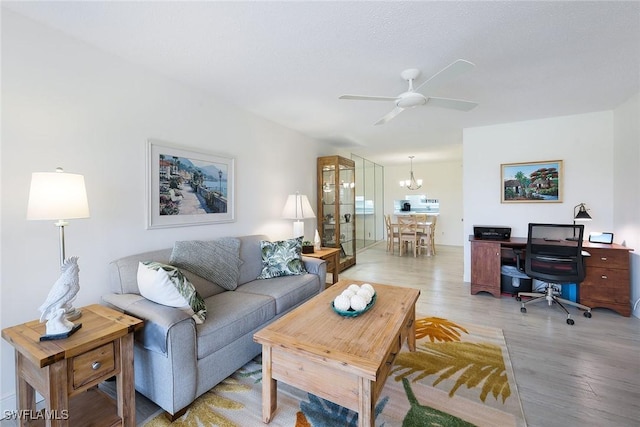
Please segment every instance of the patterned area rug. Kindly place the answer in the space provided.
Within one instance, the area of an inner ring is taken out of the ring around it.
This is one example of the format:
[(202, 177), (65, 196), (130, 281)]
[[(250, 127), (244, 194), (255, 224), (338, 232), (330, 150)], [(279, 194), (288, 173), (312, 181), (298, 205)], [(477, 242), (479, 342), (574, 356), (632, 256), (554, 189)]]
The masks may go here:
[[(501, 329), (456, 323), (442, 318), (427, 317), (416, 320), (417, 352), (409, 352), (406, 345), (396, 359), (394, 366), (376, 406), (376, 426), (390, 427), (395, 426), (526, 426), (510, 360), (503, 334)], [(171, 424), (160, 413), (141, 425), (145, 427), (207, 427), (211, 426), (232, 427), (264, 426), (261, 417), (261, 361), (259, 356), (195, 401), (186, 414)], [(357, 426), (357, 414), (338, 405), (279, 382), (278, 387), (278, 407), (269, 427), (334, 427)]]

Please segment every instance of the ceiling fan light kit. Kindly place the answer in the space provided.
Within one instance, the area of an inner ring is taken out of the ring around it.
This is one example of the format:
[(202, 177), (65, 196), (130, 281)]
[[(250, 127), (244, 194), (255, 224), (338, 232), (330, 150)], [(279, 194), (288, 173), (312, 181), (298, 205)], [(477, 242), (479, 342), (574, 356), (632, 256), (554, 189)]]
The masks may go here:
[(406, 109), (428, 104), (433, 106), (458, 110), (463, 111), (468, 111), (479, 105), (475, 102), (448, 98), (428, 97), (417, 91), (420, 90), (431, 90), (465, 72), (469, 71), (475, 67), (473, 63), (460, 59), (455, 61), (431, 77), (414, 89), (413, 83), (420, 75), (420, 70), (413, 68), (402, 71), (401, 77), (408, 82), (408, 90), (395, 97), (383, 96), (353, 95), (342, 95), (338, 99), (373, 101), (394, 101), (396, 107), (376, 122), (375, 125), (380, 125), (386, 123)]

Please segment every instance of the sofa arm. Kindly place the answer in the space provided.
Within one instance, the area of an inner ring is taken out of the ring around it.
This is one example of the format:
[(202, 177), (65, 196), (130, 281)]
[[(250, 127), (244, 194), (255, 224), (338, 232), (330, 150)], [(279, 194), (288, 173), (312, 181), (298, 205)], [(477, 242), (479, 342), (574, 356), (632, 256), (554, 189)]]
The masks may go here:
[(138, 294), (107, 294), (102, 297), (103, 301), (114, 308), (133, 316), (144, 320), (144, 327), (136, 333), (136, 338), (146, 349), (160, 353), (167, 354), (168, 338), (170, 329), (181, 322), (190, 322), (194, 323), (193, 328), (185, 328), (188, 330), (193, 330), (193, 341), (195, 344), (195, 323), (192, 318), (185, 312), (177, 308), (161, 305), (149, 300)]
[(306, 258), (303, 254), (302, 258), (305, 268), (308, 273), (317, 275), (319, 278), (321, 286), (326, 283), (326, 261), (317, 258), (307, 257)]

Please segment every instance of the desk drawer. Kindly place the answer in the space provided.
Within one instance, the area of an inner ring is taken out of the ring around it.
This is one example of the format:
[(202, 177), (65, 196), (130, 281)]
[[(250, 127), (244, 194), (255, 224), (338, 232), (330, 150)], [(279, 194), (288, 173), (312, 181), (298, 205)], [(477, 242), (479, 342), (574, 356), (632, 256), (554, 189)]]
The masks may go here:
[(629, 270), (620, 269), (609, 269), (592, 267), (587, 269), (587, 275), (580, 286), (581, 302), (584, 297), (590, 301), (605, 301), (617, 303), (628, 303), (630, 298)]
[[(595, 267), (598, 267), (610, 269), (628, 269), (629, 261), (629, 255), (628, 251), (600, 249), (584, 248), (592, 255), (586, 259), (586, 265), (587, 269)], [(586, 274), (589, 274), (588, 270)]]
[(77, 389), (85, 385), (94, 380), (104, 377), (106, 378), (115, 373), (116, 366), (115, 359), (115, 354), (114, 341), (75, 357), (71, 361), (73, 373), (73, 388)]

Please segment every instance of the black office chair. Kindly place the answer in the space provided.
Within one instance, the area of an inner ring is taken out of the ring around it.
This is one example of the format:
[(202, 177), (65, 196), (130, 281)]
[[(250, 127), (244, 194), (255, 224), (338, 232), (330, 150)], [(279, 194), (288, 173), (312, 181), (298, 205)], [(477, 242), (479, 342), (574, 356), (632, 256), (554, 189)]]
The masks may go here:
[[(546, 283), (545, 292), (519, 292), (516, 299), (521, 302), (521, 313), (526, 313), (525, 305), (541, 301), (547, 301), (550, 306), (555, 303), (561, 307), (567, 314), (567, 323), (572, 326), (574, 322), (564, 304), (574, 306), (585, 311), (583, 316), (591, 318), (591, 308), (581, 304), (558, 297), (554, 288), (554, 284), (579, 284), (585, 278), (584, 255), (582, 248), (584, 225), (566, 224), (545, 224), (529, 223), (528, 234), (525, 256), (525, 273), (530, 277)], [(521, 301), (523, 296), (532, 298), (526, 301)]]

